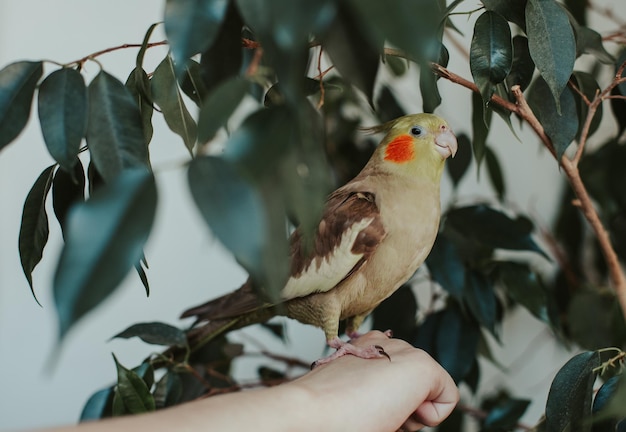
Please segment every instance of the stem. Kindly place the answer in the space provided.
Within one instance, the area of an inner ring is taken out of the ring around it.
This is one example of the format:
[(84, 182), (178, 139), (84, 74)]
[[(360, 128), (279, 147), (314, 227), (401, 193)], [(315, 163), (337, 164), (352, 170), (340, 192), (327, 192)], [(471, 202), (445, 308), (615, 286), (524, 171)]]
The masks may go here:
[[(123, 44), (118, 46), (112, 47), (95, 52), (79, 59), (65, 64), (66, 67), (73, 65), (82, 66), (86, 62), (90, 60), (94, 60), (98, 56), (119, 50), (131, 48), (141, 48), (143, 44)], [(167, 45), (168, 43), (166, 40), (147, 44), (147, 48), (158, 46)]]

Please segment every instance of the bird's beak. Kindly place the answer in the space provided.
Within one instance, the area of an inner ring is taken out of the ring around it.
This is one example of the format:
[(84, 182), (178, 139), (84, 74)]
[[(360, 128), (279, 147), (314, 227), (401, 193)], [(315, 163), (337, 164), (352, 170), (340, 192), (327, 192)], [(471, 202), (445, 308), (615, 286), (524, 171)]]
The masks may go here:
[(454, 157), (458, 149), (458, 145), (456, 137), (449, 127), (443, 126), (438, 133), (435, 138), (436, 149), (441, 155), (444, 159), (450, 157), (450, 156)]

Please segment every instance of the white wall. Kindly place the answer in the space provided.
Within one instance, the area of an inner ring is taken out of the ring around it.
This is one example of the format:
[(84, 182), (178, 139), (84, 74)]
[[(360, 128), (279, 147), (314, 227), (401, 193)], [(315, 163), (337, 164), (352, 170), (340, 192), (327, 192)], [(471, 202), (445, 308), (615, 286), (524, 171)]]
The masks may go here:
[[(94, 391), (115, 381), (115, 372), (110, 353), (115, 352), (121, 362), (128, 366), (136, 366), (153, 348), (138, 341), (107, 341), (113, 334), (136, 322), (158, 320), (178, 325), (177, 316), (185, 308), (236, 287), (246, 276), (211, 237), (190, 204), (181, 163), (187, 159), (187, 153), (180, 139), (168, 131), (162, 121), (155, 121), (155, 138), (151, 146), (160, 194), (160, 206), (156, 226), (147, 249), (152, 295), (147, 299), (134, 273), (105, 305), (86, 318), (65, 342), (56, 368), (46, 371), (46, 362), (55, 343), (56, 328), (51, 291), (52, 273), (60, 246), (60, 234), (53, 217), (50, 221), (51, 233), (42, 264), (34, 271), (34, 283), (42, 309), (33, 300), (19, 262), (17, 244), (22, 204), (30, 187), (41, 171), (52, 162), (44, 147), (37, 122), (34, 118), (19, 139), (0, 152), (0, 411), (0, 430), (41, 427), (75, 422), (86, 399)], [(126, 43), (139, 43), (149, 25), (162, 19), (163, 0), (111, 0), (98, 2), (81, 0), (3, 0), (0, 4), (0, 67), (20, 59), (48, 59), (66, 63), (98, 50)], [(535, 137), (526, 131), (520, 134), (523, 142), (517, 142), (498, 119), (490, 140), (505, 163), (509, 198), (516, 208), (548, 221), (560, 187), (558, 167), (545, 151), (540, 151)], [(309, 361), (319, 357), (323, 348), (323, 336), (318, 330), (292, 323), (289, 327), (291, 344), (285, 347), (256, 330), (246, 330), (246, 334), (262, 340), (272, 351), (289, 353)], [(469, 96), (445, 81), (441, 86), (446, 103), (439, 110), (456, 130), (469, 132)], [(503, 354), (502, 364), (508, 365), (543, 328), (525, 317), (518, 325), (518, 321), (505, 325), (503, 340), (511, 341), (510, 334), (519, 335), (513, 350)], [(124, 80), (134, 64), (135, 49), (127, 49), (99, 57), (106, 70)], [(542, 383), (513, 376), (515, 392), (532, 396), (546, 393), (545, 386), (555, 371), (550, 370)], [(473, 175), (465, 180), (461, 192), (463, 198), (493, 197), (483, 174), (480, 184)], [(413, 80), (402, 95), (408, 109), (420, 111), (419, 88)], [(165, 50), (157, 47), (148, 54), (148, 69), (164, 57)], [(238, 364), (239, 375), (252, 377), (251, 359)], [(470, 78), (463, 63), (453, 63), (450, 68)], [(87, 63), (89, 80), (98, 70), (97, 64)], [(558, 348), (546, 350), (548, 356), (564, 356)], [(444, 201), (451, 195), (447, 179), (443, 189)], [(543, 408), (535, 405), (531, 423)], [(154, 41), (162, 37), (162, 31), (156, 31)], [(487, 366), (487, 374), (498, 375)], [(454, 90), (455, 98), (445, 98)], [(48, 63), (46, 72), (55, 68)]]

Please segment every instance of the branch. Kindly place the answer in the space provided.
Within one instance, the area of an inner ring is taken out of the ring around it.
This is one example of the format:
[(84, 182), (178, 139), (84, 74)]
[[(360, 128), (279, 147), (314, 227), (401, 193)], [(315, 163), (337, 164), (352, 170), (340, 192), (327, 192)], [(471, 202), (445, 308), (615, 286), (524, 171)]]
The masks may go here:
[[(95, 52), (79, 59), (68, 63), (65, 66), (76, 64), (76, 65), (81, 66), (86, 62), (104, 54), (105, 54), (119, 50), (131, 48), (140, 48), (144, 45), (140, 44), (123, 44), (118, 46), (112, 47)], [(165, 40), (161, 41), (147, 44), (147, 48), (151, 48), (157, 46), (167, 45), (169, 43)]]
[[(569, 159), (566, 155), (562, 156), (560, 163), (577, 198), (578, 206), (590, 225), (598, 241), (608, 267), (611, 282), (623, 314), (626, 319), (626, 279), (617, 255), (611, 243), (609, 234), (604, 227), (582, 180), (577, 166), (579, 156), (578, 152), (574, 159)], [(557, 155), (553, 143), (546, 133), (543, 127), (529, 106), (519, 86), (514, 85), (511, 90), (516, 100), (515, 104), (494, 95), (490, 101), (518, 115), (529, 124), (544, 145), (556, 159)], [(598, 107), (604, 99), (609, 98), (612, 89), (626, 80), (621, 76), (626, 68), (626, 61), (618, 70), (611, 84), (598, 94), (590, 104), (579, 144), (579, 149), (585, 145), (588, 135), (591, 122)], [(438, 76), (463, 86), (475, 92), (480, 92), (475, 84), (449, 71), (441, 65), (434, 63), (430, 67)]]

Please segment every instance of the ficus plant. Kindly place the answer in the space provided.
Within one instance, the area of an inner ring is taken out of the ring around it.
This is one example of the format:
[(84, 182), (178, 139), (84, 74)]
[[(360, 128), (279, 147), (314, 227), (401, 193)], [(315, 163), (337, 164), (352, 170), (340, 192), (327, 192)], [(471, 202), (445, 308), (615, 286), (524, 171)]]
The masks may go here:
[[(442, 80), (453, 82), (458, 92), (472, 93), (471, 130), (457, 130), (460, 154), (446, 166), (454, 187), (458, 186), (473, 160), (489, 179), (497, 199), (458, 204), (456, 198), (446, 204), (438, 238), (426, 263), (427, 277), (414, 279), (373, 311), (372, 325), (426, 350), (445, 367), (458, 384), (475, 393), (480, 377), (479, 356), (498, 363), (486, 348), (485, 334), (499, 341), (501, 323), (514, 308), (525, 308), (564, 344), (579, 349), (560, 369), (550, 387), (544, 416), (532, 426), (518, 423), (530, 401), (502, 392), (471, 407), (464, 401), (439, 430), (463, 431), (469, 416), (478, 420), (482, 430), (613, 431), (626, 429), (626, 376), (623, 372), (626, 340), (626, 279), (622, 268), (626, 254), (626, 150), (623, 133), (626, 128), (626, 28), (611, 12), (585, 0), (341, 0), (166, 0), (163, 21), (148, 28), (127, 77), (112, 76), (98, 59), (121, 47), (103, 49), (67, 65), (43, 61), (17, 61), (0, 69), (0, 150), (14, 142), (29, 120), (34, 98), (44, 143), (54, 161), (36, 179), (24, 202), (18, 249), (25, 277), (36, 301), (32, 272), (44, 257), (51, 217), (60, 225), (64, 241), (53, 280), (59, 344), (80, 320), (112, 294), (128, 272), (136, 272), (148, 295), (150, 288), (145, 250), (157, 209), (158, 191), (150, 158), (153, 117), (161, 116), (188, 151), (187, 184), (195, 205), (210, 230), (254, 280), (276, 294), (285, 280), (287, 250), (286, 223), (310, 233), (318, 222), (326, 194), (358, 172), (374, 149), (374, 139), (359, 132), (360, 125), (384, 122), (407, 112), (394, 95), (395, 80), (380, 80), (381, 75), (401, 77), (410, 69), (420, 71), (412, 85), (420, 90), (424, 113), (448, 103), (437, 90)], [(188, 329), (175, 323), (145, 322), (131, 326), (114, 338), (137, 338), (164, 348), (133, 369), (116, 362), (118, 383), (95, 393), (86, 403), (81, 420), (145, 412), (240, 388), (230, 376), (229, 365), (243, 350), (226, 333), (207, 340), (188, 338)], [(493, 123), (504, 121), (514, 141), (521, 126), (534, 131), (537, 143), (555, 157), (554, 167), (567, 183), (553, 225), (538, 230), (532, 218), (514, 210), (507, 198), (505, 174), (488, 135)], [(472, 77), (464, 77), (448, 68), (449, 42), (466, 55)], [(586, 24), (589, 11), (605, 14), (618, 29), (604, 36)], [(145, 51), (164, 44), (170, 49), (154, 71), (144, 69)], [(292, 379), (294, 373), (260, 367), (258, 385)], [(588, 147), (602, 121), (616, 126), (609, 138)], [(81, 69), (86, 62), (97, 62), (100, 72), (87, 84)], [(455, 25), (455, 19), (473, 20), (473, 34), (462, 34)], [(418, 305), (415, 290), (430, 290), (432, 303)], [(547, 275), (534, 265), (540, 259), (555, 269)], [(166, 40), (153, 40), (155, 27), (164, 27)], [(224, 152), (216, 157), (213, 146), (222, 139)], [(269, 322), (266, 326), (281, 338), (281, 327)], [(49, 199), (55, 215), (46, 214)], [(300, 364), (291, 358), (284, 368)]]

